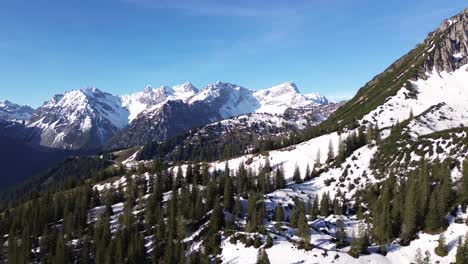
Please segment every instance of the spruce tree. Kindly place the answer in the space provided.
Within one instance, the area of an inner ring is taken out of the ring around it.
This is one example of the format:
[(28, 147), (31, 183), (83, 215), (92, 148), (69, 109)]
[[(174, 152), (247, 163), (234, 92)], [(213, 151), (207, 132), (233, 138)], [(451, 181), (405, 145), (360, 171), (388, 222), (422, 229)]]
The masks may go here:
[(460, 179), (461, 183), (460, 193), (459, 195), (463, 200), (466, 205), (468, 202), (468, 158), (464, 161), (463, 165), (462, 178)]
[(320, 202), (320, 215), (325, 217), (329, 215), (330, 205), (330, 198), (328, 192), (323, 194), (321, 199)]
[(284, 172), (282, 167), (276, 169), (275, 178), (274, 185), (275, 183), (275, 189), (281, 189), (285, 187), (286, 183), (284, 176)]
[(300, 171), (298, 165), (296, 164), (293, 175), (293, 181), (297, 184), (301, 183), (302, 181)]
[(303, 211), (302, 211), (298, 213), (297, 227), (298, 225), (297, 230), (298, 235), (301, 239), (301, 242), (303, 246), (306, 250), (309, 249), (310, 245), (310, 229), (308, 224), (307, 219)]
[(327, 161), (328, 162), (329, 162), (333, 161), (335, 157), (333, 143), (331, 139), (330, 139), (328, 148)]
[(263, 249), (259, 249), (257, 256), (257, 262), (255, 263), (260, 264), (270, 264), (270, 259), (269, 261), (268, 255), (265, 250), (265, 249), (261, 248)]
[(277, 204), (275, 208), (275, 219), (276, 223), (275, 226), (277, 230), (279, 230), (283, 221), (284, 221), (284, 212), (283, 208), (281, 204)]
[(443, 221), (442, 220), (443, 216), (444, 215), (439, 212), (438, 199), (438, 188), (436, 188), (432, 193), (429, 202), (428, 208), (428, 212), (425, 218), (425, 227), (426, 231), (431, 232), (436, 232), (440, 230), (440, 229), (443, 225)]
[(211, 235), (212, 234), (216, 233), (221, 230), (224, 225), (224, 214), (218, 202), (215, 202), (214, 208), (211, 215), (210, 220), (209, 227)]
[(230, 178), (229, 174), (228, 172), (225, 176), (225, 180), (223, 197), (223, 201), (224, 209), (229, 212), (232, 212), (233, 210), (234, 204), (234, 200), (233, 185), (231, 177)]
[(456, 264), (464, 264), (468, 263), (468, 234), (466, 235), (465, 236), (464, 241), (463, 243), (461, 237), (458, 242), (456, 254)]
[(317, 194), (316, 193), (311, 209), (310, 207), (309, 213), (311, 217), (311, 220), (316, 220), (319, 213), (319, 199)]
[(442, 233), (439, 237), (438, 241), (438, 245), (435, 249), (435, 252), (437, 255), (442, 257), (447, 256), (448, 252), (448, 251), (446, 243), (445, 237)]
[(336, 243), (338, 247), (340, 247), (345, 246), (346, 240), (347, 235), (346, 235), (344, 223), (342, 218), (340, 217), (336, 222)]
[(416, 200), (416, 189), (415, 184), (416, 184), (414, 179), (410, 178), (408, 185), (405, 191), (405, 198), (403, 214), (403, 220), (401, 230), (401, 236), (404, 242), (409, 242), (414, 236), (416, 232), (417, 211)]
[(246, 218), (247, 222), (246, 226), (247, 232), (251, 232), (254, 231), (257, 225), (256, 221), (257, 219), (257, 196), (255, 192), (254, 191), (250, 191), (248, 198), (247, 212), (247, 216)]

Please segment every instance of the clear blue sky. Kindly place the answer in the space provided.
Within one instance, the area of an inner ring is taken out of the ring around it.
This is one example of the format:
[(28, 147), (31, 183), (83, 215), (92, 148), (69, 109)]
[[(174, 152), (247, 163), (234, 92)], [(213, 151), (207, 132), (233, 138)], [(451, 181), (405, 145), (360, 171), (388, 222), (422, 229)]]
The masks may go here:
[(269, 1), (259, 0), (242, 1), (212, 0), (199, 1), (181, 0), (0, 0), (0, 98), (36, 107), (56, 93), (87, 86), (94, 86), (114, 94), (128, 93), (140, 90), (148, 83), (154, 86), (178, 84), (188, 80), (200, 87), (217, 81), (232, 82), (253, 89), (265, 88), (290, 80), (295, 81), (303, 93), (316, 91), (335, 99), (349, 98), (366, 82), (416, 45), (445, 18), (452, 16), (467, 6), (465, 1), (417, 0), (376, 1), (322, 0)]

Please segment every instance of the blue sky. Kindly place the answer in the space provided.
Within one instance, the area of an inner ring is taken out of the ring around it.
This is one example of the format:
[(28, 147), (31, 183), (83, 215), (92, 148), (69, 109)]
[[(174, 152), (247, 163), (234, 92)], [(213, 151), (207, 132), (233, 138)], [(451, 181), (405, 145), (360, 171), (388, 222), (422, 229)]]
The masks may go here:
[(256, 0), (244, 1), (208, 0), (200, 1), (180, 0), (176, 1), (156, 0), (0, 0), (0, 98), (37, 107), (52, 95), (73, 89), (90, 86), (115, 94), (131, 93), (142, 89), (147, 83), (155, 86), (176, 84), (189, 81), (200, 87), (218, 81), (231, 82), (253, 89), (266, 88), (287, 81), (295, 81), (303, 93), (316, 91), (335, 99), (350, 98), (361, 86), (424, 39), (428, 32), (436, 28), (442, 21), (465, 8), (464, 1), (416, 0), (377, 1), (373, 0), (300, 0), (294, 1)]

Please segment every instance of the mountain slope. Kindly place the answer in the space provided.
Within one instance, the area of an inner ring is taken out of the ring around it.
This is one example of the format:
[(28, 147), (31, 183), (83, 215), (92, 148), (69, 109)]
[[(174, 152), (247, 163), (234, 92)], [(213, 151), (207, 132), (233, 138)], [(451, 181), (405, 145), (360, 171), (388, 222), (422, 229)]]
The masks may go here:
[[(284, 114), (287, 108), (295, 108), (324, 105), (329, 102), (324, 97), (318, 96), (311, 99), (301, 95), (295, 84), (290, 82), (272, 88), (254, 92), (238, 85), (227, 83), (218, 82), (212, 85), (208, 85), (194, 95), (195, 91), (189, 83), (181, 86), (185, 92), (180, 93), (184, 96), (177, 95), (176, 88), (160, 88), (162, 96), (159, 103), (139, 113), (137, 117), (131, 121), (130, 125), (121, 131), (106, 144), (106, 149), (117, 148), (125, 148), (144, 144), (155, 141), (160, 142), (193, 128), (236, 116), (251, 113)], [(184, 99), (176, 103), (175, 99)]]
[[(116, 160), (112, 172), (86, 170), (79, 185), (63, 186), (52, 193), (41, 192), (25, 203), (19, 202), (0, 215), (0, 238), (8, 238), (8, 243), (0, 243), (7, 255), (2, 260), (24, 257), (19, 252), (26, 252), (28, 260), (37, 261), (67, 252), (70, 259), (90, 258), (98, 262), (110, 262), (209, 263), (213, 262), (236, 263), (452, 263), (468, 251), (467, 223), (468, 185), (467, 129), (465, 125), (466, 63), (458, 64), (442, 56), (422, 56), (417, 67), (412, 64), (414, 50), (367, 86), (342, 110), (338, 110), (333, 121), (325, 121), (319, 128), (321, 135), (281, 149), (203, 163), (194, 160), (184, 163), (157, 159), (138, 161), (135, 154), (121, 163)], [(213, 131), (217, 132), (240, 125), (249, 126), (254, 119), (275, 122), (271, 115), (257, 113), (218, 122), (196, 131), (192, 138), (196, 140)], [(430, 36), (439, 35), (439, 43), (452, 43), (452, 37), (466, 35), (468, 9), (446, 22)], [(176, 109), (192, 106), (188, 102), (170, 101), (152, 110), (159, 110), (168, 105), (176, 108), (167, 110), (168, 115), (179, 118)], [(98, 163), (118, 155), (128, 156), (127, 149), (96, 157)], [(445, 52), (461, 51), (463, 44), (453, 46)], [(220, 105), (235, 106), (229, 98)], [(209, 102), (218, 95), (206, 93)], [(197, 154), (211, 147), (209, 141)], [(219, 108), (214, 108), (213, 116), (220, 115)], [(192, 104), (204, 104), (202, 98)], [(42, 239), (38, 251), (39, 237), (52, 239)], [(466, 55), (455, 53), (457, 59)]]
[[(427, 80), (431, 74), (446, 72), (450, 74), (468, 63), (468, 51), (467, 22), (468, 11), (466, 10), (459, 14), (445, 21), (434, 31), (430, 33), (426, 39), (407, 54), (388, 67), (385, 71), (375, 77), (359, 90), (355, 97), (333, 115), (325, 125), (330, 127), (329, 131), (334, 130), (348, 126), (353, 126), (355, 121), (362, 119), (367, 120), (370, 118), (369, 113), (385, 103), (390, 97), (399, 96), (407, 100), (409, 99), (418, 100), (420, 91), (414, 88), (412, 82), (419, 80)], [(410, 107), (407, 107), (392, 123), (396, 123), (396, 119), (402, 116), (408, 117), (411, 111)], [(425, 104), (437, 104), (436, 98), (432, 98)]]
[(108, 139), (120, 129), (127, 126), (128, 110), (122, 108), (119, 98), (94, 88), (86, 88), (55, 96), (35, 110), (31, 118), (28, 122), (27, 126), (34, 129), (34, 137), (33, 141), (43, 146), (65, 149), (97, 149)]
[(28, 120), (31, 116), (34, 109), (28, 106), (21, 106), (14, 103), (10, 102), (7, 100), (0, 100), (0, 119), (7, 120)]

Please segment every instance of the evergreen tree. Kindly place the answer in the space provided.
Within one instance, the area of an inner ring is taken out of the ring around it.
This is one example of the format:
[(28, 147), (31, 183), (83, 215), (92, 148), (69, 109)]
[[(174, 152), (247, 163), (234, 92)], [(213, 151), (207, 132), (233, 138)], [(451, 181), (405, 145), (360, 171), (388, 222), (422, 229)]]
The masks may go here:
[(443, 234), (442, 233), (439, 237), (438, 241), (438, 245), (435, 249), (435, 252), (437, 255), (442, 257), (447, 256), (448, 252), (448, 251), (445, 238)]
[(335, 157), (333, 143), (331, 139), (330, 139), (328, 148), (327, 161), (328, 162), (332, 162)]
[(274, 185), (275, 183), (275, 189), (283, 189), (285, 187), (286, 183), (284, 176), (284, 172), (282, 167), (276, 169), (275, 178)]
[(234, 204), (234, 200), (233, 185), (231, 177), (230, 178), (229, 173), (226, 173), (225, 176), (225, 183), (224, 188), (223, 201), (224, 209), (229, 212), (232, 212), (233, 210)]
[(468, 234), (466, 235), (464, 240), (465, 240), (462, 244), (462, 240), (461, 238), (459, 239), (456, 254), (456, 264), (464, 264), (468, 263)]
[(300, 211), (298, 215), (297, 233), (300, 238), (304, 248), (307, 250), (310, 248), (310, 229), (308, 224), (307, 219), (303, 211)]
[(336, 221), (336, 243), (338, 247), (340, 247), (345, 246), (346, 242), (346, 239), (347, 235), (346, 235), (344, 223), (341, 217)]
[(328, 192), (323, 194), (321, 199), (320, 202), (320, 215), (325, 217), (329, 215), (330, 205), (330, 198)]
[(319, 169), (321, 166), (321, 155), (320, 148), (318, 148), (317, 153), (315, 158), (315, 162), (314, 167), (315, 168)]
[(218, 202), (216, 202), (210, 218), (210, 222), (209, 225), (210, 231), (212, 234), (216, 233), (221, 230), (224, 225), (224, 214)]
[(53, 264), (71, 263), (71, 259), (69, 249), (64, 239), (62, 233), (57, 236), (56, 248), (55, 249), (54, 257), (52, 261)]
[(279, 230), (283, 221), (284, 221), (284, 212), (283, 208), (281, 204), (277, 204), (275, 208), (275, 219), (276, 223), (275, 226), (277, 230)]
[(414, 236), (416, 232), (416, 220), (418, 212), (417, 213), (416, 198), (416, 191), (415, 180), (410, 177), (408, 185), (405, 192), (405, 198), (403, 214), (403, 221), (401, 229), (401, 236), (404, 242), (409, 242)]
[(310, 217), (311, 215), (311, 220), (316, 220), (319, 213), (319, 199), (317, 193), (316, 195), (313, 202), (312, 206), (309, 211)]
[(300, 171), (298, 165), (296, 164), (293, 175), (293, 181), (297, 184), (301, 183), (302, 181)]
[(239, 196), (236, 196), (234, 206), (233, 214), (238, 217), (240, 217), (242, 213), (242, 208)]
[(304, 178), (304, 181), (308, 181), (312, 179), (311, 171), (310, 168), (309, 164), (307, 164), (306, 171)]
[(255, 263), (260, 264), (270, 264), (270, 259), (269, 261), (268, 255), (264, 249), (259, 249), (257, 256), (257, 262)]
[(364, 254), (368, 252), (368, 247), (370, 244), (367, 232), (365, 231), (363, 226), (360, 226), (359, 231), (359, 235), (356, 237), (353, 232), (353, 234), (351, 242), (351, 246), (349, 251), (348, 253), (352, 256), (356, 258), (361, 254)]
[(252, 191), (251, 190), (248, 197), (247, 212), (247, 218), (246, 216), (247, 224), (246, 226), (247, 232), (251, 232), (255, 230), (256, 224), (256, 211), (257, 195)]
[(468, 158), (464, 161), (463, 165), (462, 178), (460, 179), (461, 183), (460, 193), (459, 195), (463, 200), (466, 205), (468, 202)]
[(436, 188), (432, 193), (430, 199), (428, 208), (428, 212), (425, 219), (425, 227), (428, 232), (436, 232), (440, 230), (440, 229), (443, 225), (443, 221), (442, 220), (443, 216), (444, 215), (439, 212), (438, 199), (438, 188)]

